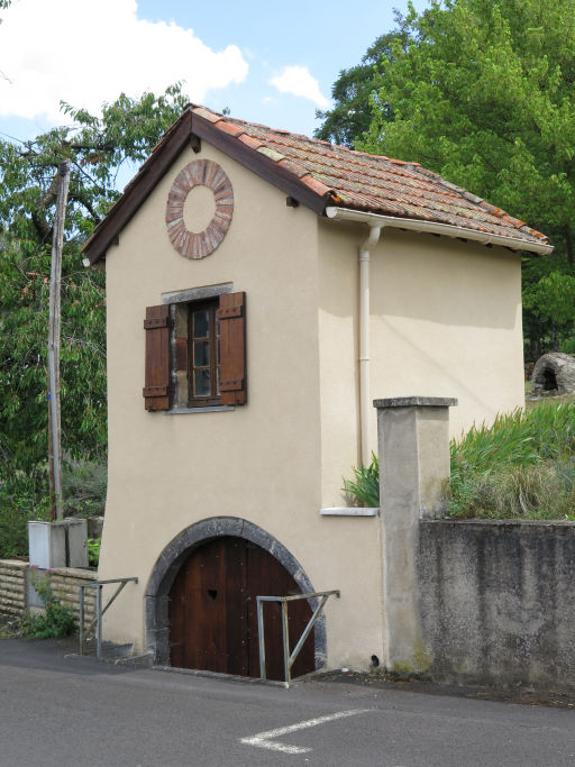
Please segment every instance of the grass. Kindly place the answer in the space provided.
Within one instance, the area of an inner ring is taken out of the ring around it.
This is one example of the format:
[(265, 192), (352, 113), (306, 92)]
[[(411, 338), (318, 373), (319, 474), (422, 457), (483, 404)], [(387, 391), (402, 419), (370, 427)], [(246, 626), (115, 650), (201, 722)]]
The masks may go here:
[(448, 497), (448, 515), (456, 518), (529, 519), (565, 519), (575, 521), (575, 401), (569, 398), (559, 402), (544, 399), (528, 410), (520, 410), (498, 417), (491, 427), (472, 428), (460, 441), (451, 443), (451, 474)]
[(29, 612), (23, 616), (18, 633), (25, 638), (38, 639), (63, 638), (76, 633), (76, 624), (74, 614), (70, 608), (61, 604), (59, 600), (54, 597), (49, 582), (43, 579), (34, 579), (33, 585), (43, 602), (45, 609), (43, 613), (34, 614)]
[[(529, 402), (527, 409), (499, 416), (492, 426), (473, 427), (461, 440), (451, 442), (451, 476), (447, 492), (447, 516), (454, 518), (563, 520), (575, 521), (575, 395), (569, 395), (561, 398), (545, 399)], [(379, 506), (379, 498), (377, 457), (373, 456), (370, 466), (355, 468), (353, 480), (344, 480), (344, 489), (350, 501), (360, 506)]]

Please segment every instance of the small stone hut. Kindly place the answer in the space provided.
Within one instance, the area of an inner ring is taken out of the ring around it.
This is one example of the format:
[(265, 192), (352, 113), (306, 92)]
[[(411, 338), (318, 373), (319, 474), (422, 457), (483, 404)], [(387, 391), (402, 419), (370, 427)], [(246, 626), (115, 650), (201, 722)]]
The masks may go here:
[(564, 353), (553, 352), (542, 355), (535, 364), (531, 378), (533, 395), (550, 394), (558, 395), (575, 392), (575, 357)]

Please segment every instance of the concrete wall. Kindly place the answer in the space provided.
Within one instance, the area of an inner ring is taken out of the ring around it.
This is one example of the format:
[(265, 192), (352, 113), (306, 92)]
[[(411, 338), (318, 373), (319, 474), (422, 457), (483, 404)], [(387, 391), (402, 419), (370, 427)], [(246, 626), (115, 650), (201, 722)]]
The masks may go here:
[[(458, 435), (476, 422), (492, 422), (498, 412), (510, 411), (524, 403), (523, 346), (521, 312), (521, 256), (501, 248), (492, 248), (442, 237), (386, 229), (371, 256), (370, 386), (372, 399), (416, 395), (457, 398), (459, 406), (452, 411), (450, 422), (451, 435)], [(358, 247), (366, 239), (367, 227), (320, 222), (319, 257), (319, 332), (322, 450), (322, 502), (324, 506), (341, 505), (341, 476), (349, 476), (351, 466), (358, 462), (358, 414), (357, 341)], [(377, 449), (376, 422), (372, 419), (371, 450)]]
[(419, 571), (421, 618), (426, 649), (432, 664), (430, 670), (434, 678), (462, 683), (477, 682), (501, 686), (521, 684), (550, 689), (575, 689), (575, 523), (553, 523), (502, 521), (424, 521), (420, 523)]
[[(379, 551), (374, 520), (326, 520), (321, 517), (322, 436), (320, 430), (318, 299), (319, 288), (317, 216), (304, 207), (287, 208), (285, 195), (203, 142), (200, 154), (185, 150), (108, 252), (106, 261), (107, 283), (109, 450), (108, 494), (99, 571), (100, 578), (138, 576), (138, 586), (130, 585), (105, 616), (105, 638), (146, 649), (144, 599), (150, 575), (160, 554), (181, 531), (202, 520), (225, 516), (249, 520), (282, 543), (298, 561), (316, 590), (341, 589), (342, 597), (327, 607), (328, 654), (332, 664), (367, 668), (372, 654), (381, 655), (378, 577)], [(248, 405), (226, 412), (175, 414), (145, 412), (142, 396), (145, 336), (142, 326), (146, 306), (161, 303), (163, 293), (233, 281), (233, 289), (247, 293)], [(227, 173), (234, 188), (235, 208), (230, 230), (217, 250), (203, 260), (191, 261), (179, 255), (170, 244), (163, 219), (170, 185), (183, 166), (197, 158), (217, 161)], [(353, 407), (353, 398), (341, 407)]]

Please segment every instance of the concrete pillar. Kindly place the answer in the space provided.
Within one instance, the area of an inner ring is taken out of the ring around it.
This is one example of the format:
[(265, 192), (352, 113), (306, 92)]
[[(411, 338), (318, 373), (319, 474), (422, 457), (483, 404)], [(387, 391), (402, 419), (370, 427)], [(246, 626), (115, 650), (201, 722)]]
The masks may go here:
[(449, 452), (449, 407), (458, 404), (456, 399), (429, 397), (405, 397), (374, 400), (378, 415), (378, 449), (380, 469), (380, 491), (382, 558), (382, 576), (384, 664), (386, 669), (401, 672), (424, 672), (429, 663), (420, 628), (417, 569), (419, 519), (439, 515), (443, 512), (446, 485), (449, 478), (450, 459)]
[(43, 569), (66, 567), (88, 568), (87, 533), (87, 520), (79, 518), (67, 518), (56, 522), (41, 522), (32, 521), (28, 523), (29, 555), (30, 565)]
[(43, 569), (66, 567), (66, 532), (63, 526), (41, 521), (30, 521), (28, 524), (29, 558), (30, 565)]
[(74, 568), (88, 568), (88, 555), (87, 538), (88, 524), (86, 519), (70, 517), (63, 520), (58, 524), (64, 525), (66, 531), (67, 553), (67, 566)]

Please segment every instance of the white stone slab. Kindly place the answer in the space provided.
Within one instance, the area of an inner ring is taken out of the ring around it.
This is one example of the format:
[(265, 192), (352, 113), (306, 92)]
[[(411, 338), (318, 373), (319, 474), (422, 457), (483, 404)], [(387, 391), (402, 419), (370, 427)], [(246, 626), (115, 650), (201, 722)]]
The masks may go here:
[(373, 517), (378, 516), (380, 510), (379, 507), (326, 507), (321, 509), (320, 510), (320, 515), (323, 516), (351, 517)]

